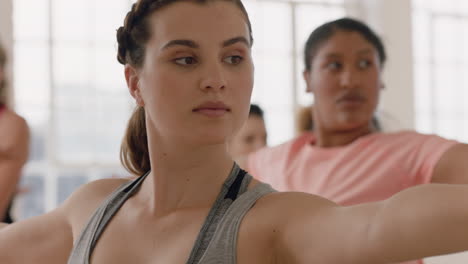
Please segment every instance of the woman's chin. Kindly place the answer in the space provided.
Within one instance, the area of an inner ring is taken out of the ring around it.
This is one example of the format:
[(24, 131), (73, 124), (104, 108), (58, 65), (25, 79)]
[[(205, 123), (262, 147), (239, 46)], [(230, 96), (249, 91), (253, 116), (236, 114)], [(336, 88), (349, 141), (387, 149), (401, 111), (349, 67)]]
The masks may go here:
[(227, 136), (223, 134), (219, 133), (203, 133), (195, 134), (195, 133), (191, 135), (191, 141), (198, 145), (214, 145), (225, 144), (227, 140)]
[(347, 122), (340, 124), (340, 128), (339, 130), (343, 132), (360, 130), (363, 129), (368, 128), (369, 126), (368, 122), (354, 122), (350, 121), (352, 122)]

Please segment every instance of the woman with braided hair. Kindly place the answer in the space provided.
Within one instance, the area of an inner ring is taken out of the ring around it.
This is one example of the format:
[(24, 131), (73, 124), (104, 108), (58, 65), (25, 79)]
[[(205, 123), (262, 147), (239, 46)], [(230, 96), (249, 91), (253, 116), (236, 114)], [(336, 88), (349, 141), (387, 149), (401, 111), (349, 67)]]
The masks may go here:
[(234, 163), (227, 150), (227, 143), (247, 118), (253, 81), (253, 66), (251, 58), (252, 37), (248, 16), (239, 0), (161, 0), (151, 1), (141, 0), (135, 4), (118, 32), (119, 52), (118, 59), (123, 65), (128, 88), (137, 105), (129, 124), (121, 154), (123, 164), (138, 176), (135, 180), (108, 179), (92, 182), (79, 189), (61, 206), (48, 214), (4, 227), (0, 230), (0, 263), (67, 263), (71, 264), (94, 263), (225, 263), (387, 263), (468, 249), (468, 186), (435, 185), (407, 190), (384, 202), (342, 208), (329, 201), (309, 194), (275, 192), (270, 186), (253, 179)]

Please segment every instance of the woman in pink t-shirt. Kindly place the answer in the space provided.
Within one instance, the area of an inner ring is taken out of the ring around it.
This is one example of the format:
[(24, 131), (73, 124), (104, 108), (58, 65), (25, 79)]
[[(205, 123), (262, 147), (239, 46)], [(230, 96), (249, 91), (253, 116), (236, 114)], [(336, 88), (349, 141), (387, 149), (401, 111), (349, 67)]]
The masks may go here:
[(433, 135), (425, 135), (410, 131), (394, 133), (381, 133), (373, 120), (379, 100), (380, 92), (384, 87), (382, 80), (382, 71), (386, 58), (385, 49), (379, 37), (366, 25), (353, 19), (344, 18), (324, 24), (312, 32), (305, 46), (305, 69), (303, 74), (308, 92), (314, 94), (314, 106), (311, 112), (313, 123), (313, 132), (307, 132), (292, 140), (276, 147), (262, 149), (249, 157), (245, 166), (252, 175), (281, 191), (300, 191), (319, 195), (343, 205), (350, 205), (383, 200), (404, 189), (419, 184), (431, 183), (468, 184), (468, 146), (463, 144)]

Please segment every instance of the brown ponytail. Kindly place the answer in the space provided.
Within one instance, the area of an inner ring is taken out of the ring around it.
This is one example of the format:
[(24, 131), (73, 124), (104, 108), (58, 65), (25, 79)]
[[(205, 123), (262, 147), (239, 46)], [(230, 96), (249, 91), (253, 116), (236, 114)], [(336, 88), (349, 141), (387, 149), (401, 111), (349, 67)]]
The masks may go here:
[(311, 131), (313, 128), (313, 118), (312, 114), (313, 108), (312, 106), (308, 106), (306, 107), (302, 107), (297, 111), (296, 118), (296, 132), (298, 135), (308, 131)]
[(125, 135), (121, 146), (120, 155), (120, 159), (123, 166), (131, 173), (137, 175), (142, 175), (151, 169), (149, 157), (148, 145), (146, 128), (145, 117), (145, 111), (143, 107), (139, 106), (134, 110), (130, 119), (129, 120)]

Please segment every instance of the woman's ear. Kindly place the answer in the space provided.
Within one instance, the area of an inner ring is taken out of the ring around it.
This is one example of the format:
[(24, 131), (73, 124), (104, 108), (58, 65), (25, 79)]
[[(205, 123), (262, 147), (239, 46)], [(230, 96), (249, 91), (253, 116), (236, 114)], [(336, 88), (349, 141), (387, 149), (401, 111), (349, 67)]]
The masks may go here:
[(311, 86), (311, 81), (310, 70), (304, 70), (303, 73), (303, 77), (306, 84), (306, 92), (309, 93), (313, 93), (312, 84)]
[(382, 90), (385, 89), (385, 85), (383, 81), (381, 80), (378, 82), (380, 83), (380, 87)]
[(130, 65), (125, 65), (125, 76), (128, 88), (130, 93), (135, 100), (138, 105), (143, 107), (144, 105), (144, 101), (141, 95), (140, 82), (138, 71), (132, 66)]
[(383, 72), (384, 72), (383, 65), (380, 65), (379, 70), (379, 75), (378, 79), (379, 83), (379, 86), (381, 90), (385, 89), (385, 86)]

